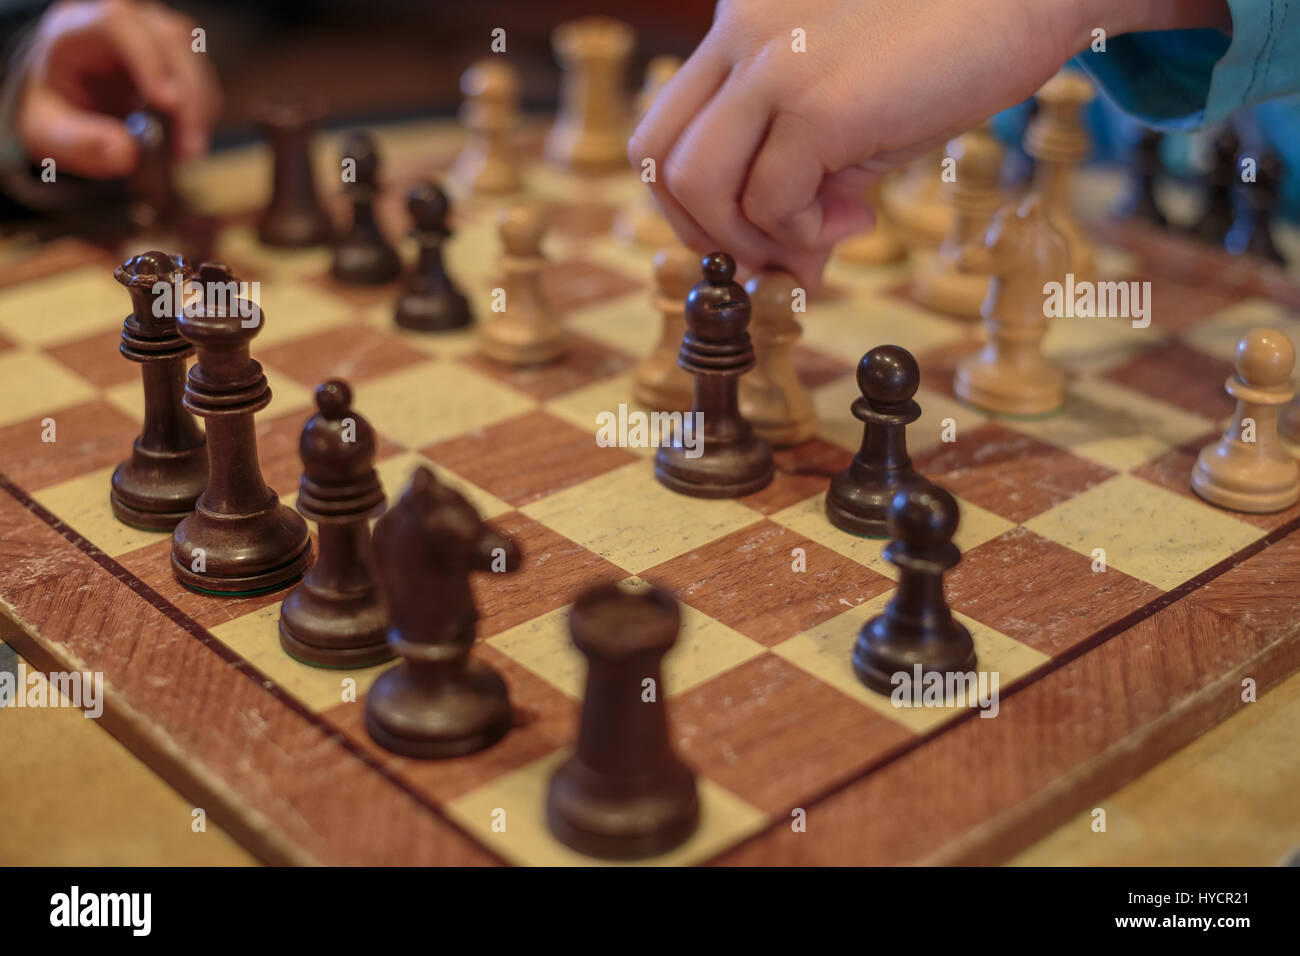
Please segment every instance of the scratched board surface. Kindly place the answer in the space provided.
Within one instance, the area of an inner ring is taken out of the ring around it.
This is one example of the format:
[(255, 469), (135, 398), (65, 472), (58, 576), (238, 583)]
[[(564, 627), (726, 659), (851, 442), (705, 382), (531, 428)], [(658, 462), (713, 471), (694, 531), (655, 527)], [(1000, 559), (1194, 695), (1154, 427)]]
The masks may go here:
[[(281, 593), (231, 601), (187, 592), (171, 578), (168, 537), (120, 525), (109, 510), (109, 476), (139, 429), (143, 405), (138, 368), (116, 352), (128, 300), (111, 268), (148, 239), (110, 248), (71, 238), (0, 252), (0, 635), (41, 668), (101, 671), (107, 688), (103, 724), (267, 861), (339, 863), (587, 863), (548, 835), (542, 806), (549, 775), (572, 747), (584, 666), (566, 634), (567, 609), (578, 590), (608, 579), (670, 588), (683, 603), (683, 631), (664, 672), (674, 742), (700, 779), (702, 826), (662, 863), (811, 864), (1001, 861), (1240, 707), (1241, 679), (1269, 686), (1300, 664), (1300, 508), (1262, 517), (1234, 514), (1203, 503), (1187, 487), (1191, 463), (1232, 412), (1223, 388), (1237, 337), (1256, 324), (1281, 328), (1300, 343), (1297, 287), (1276, 275), (1131, 226), (1097, 222), (1103, 276), (1152, 282), (1150, 327), (1110, 318), (1056, 319), (1045, 349), (1070, 377), (1063, 412), (1036, 420), (992, 418), (958, 402), (950, 390), (953, 363), (979, 342), (974, 325), (930, 312), (908, 296), (908, 265), (871, 269), (833, 262), (825, 293), (810, 302), (795, 362), (819, 412), (819, 436), (779, 454), (772, 486), (743, 500), (706, 502), (674, 495), (653, 480), (650, 449), (599, 446), (596, 415), (631, 406), (631, 370), (659, 335), (649, 284), (652, 251), (624, 244), (610, 227), (642, 190), (634, 173), (582, 180), (543, 165), (535, 128), (526, 136), (526, 195), (548, 207), (546, 290), (574, 334), (573, 351), (553, 366), (508, 370), (478, 355), (473, 329), (439, 336), (404, 332), (390, 322), (395, 286), (361, 291), (330, 280), (327, 251), (279, 252), (259, 246), (252, 225), (270, 174), (262, 146), (219, 154), (187, 171), (185, 188), (222, 223), (216, 251), (242, 279), (258, 281), (266, 325), (253, 344), (275, 396), (256, 424), (266, 480), (291, 504), (301, 475), (296, 443), (320, 380), (343, 376), (380, 437), (378, 468), (391, 500), (422, 463), (456, 486), (526, 554), (521, 572), (476, 580), (481, 616), (476, 654), (505, 674), (516, 713), (514, 729), (492, 749), (450, 762), (417, 762), (383, 752), (365, 736), (362, 699), (382, 667), (350, 673), (309, 668), (282, 654), (276, 632)], [(839, 532), (823, 518), (824, 489), (861, 440), (853, 367), (865, 350), (888, 341), (911, 349), (922, 367), (921, 420), (908, 430), (919, 468), (959, 498), (961, 564), (948, 576), (947, 599), (974, 637), (981, 668), (1000, 679), (996, 718), (965, 707), (899, 708), (857, 683), (848, 658), (858, 627), (890, 600), (897, 575), (876, 542)], [(380, 220), (394, 237), (409, 229), (401, 194), (417, 177), (447, 171), (461, 142), (453, 124), (425, 123), (375, 130), (387, 164)], [(483, 317), (498, 279), (495, 201), (460, 200), (448, 265)], [(320, 183), (336, 181), (337, 136), (317, 141)], [(41, 441), (46, 419), (55, 420), (57, 441)]]

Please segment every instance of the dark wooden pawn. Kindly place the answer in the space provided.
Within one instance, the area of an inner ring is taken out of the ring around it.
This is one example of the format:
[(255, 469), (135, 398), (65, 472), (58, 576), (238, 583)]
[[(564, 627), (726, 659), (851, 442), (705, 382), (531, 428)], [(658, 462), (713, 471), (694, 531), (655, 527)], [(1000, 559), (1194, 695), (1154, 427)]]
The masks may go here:
[(1143, 221), (1162, 228), (1168, 224), (1156, 198), (1155, 187), (1161, 168), (1160, 147), (1163, 137), (1163, 133), (1153, 129), (1144, 129), (1134, 146), (1129, 166), (1129, 183), (1127, 191), (1116, 208), (1116, 214), (1121, 217)]
[(223, 595), (241, 595), (275, 590), (297, 580), (310, 561), (311, 543), (304, 518), (283, 504), (262, 478), (253, 415), (268, 406), (272, 394), (260, 364), (250, 357), (250, 342), (263, 325), (260, 307), (236, 294), (237, 284), (227, 267), (219, 263), (204, 263), (195, 277), (204, 293), (178, 319), (180, 334), (197, 348), (197, 361), (189, 374), (184, 397), (185, 408), (205, 419), (209, 464), (207, 484), (192, 513), (174, 529), (172, 545), (172, 568), (179, 582), (194, 590)]
[(316, 561), (283, 601), (279, 629), (281, 645), (290, 656), (315, 666), (349, 668), (364, 667), (392, 659), (385, 639), (386, 616), (374, 573), (368, 517), (383, 509), (384, 492), (373, 465), (376, 446), (374, 431), (364, 418), (352, 410), (351, 388), (341, 380), (329, 380), (316, 389), (318, 412), (304, 425), (299, 448), (304, 467), (297, 504), (298, 512), (318, 524), (318, 552)]
[(734, 281), (735, 262), (723, 252), (713, 252), (702, 259), (704, 280), (692, 288), (686, 300), (686, 328), (677, 363), (693, 376), (693, 401), (688, 423), (692, 435), (678, 435), (660, 445), (656, 458), (655, 474), (660, 483), (679, 493), (702, 498), (733, 498), (756, 492), (771, 482), (774, 468), (771, 446), (757, 435), (739, 411), (738, 390), (740, 376), (755, 367), (755, 355), (747, 329), (751, 312), (749, 299), (743, 288)]
[(547, 798), (548, 827), (561, 842), (587, 855), (616, 860), (663, 854), (687, 839), (697, 826), (699, 811), (694, 775), (674, 751), (670, 739), (661, 664), (664, 654), (677, 642), (681, 611), (671, 594), (655, 588), (633, 593), (613, 584), (589, 589), (575, 600), (569, 621), (574, 644), (587, 659), (588, 667), (576, 751), (553, 775)]
[(344, 190), (352, 205), (352, 217), (349, 229), (336, 241), (330, 274), (342, 282), (361, 284), (380, 284), (395, 278), (401, 270), (401, 263), (397, 252), (384, 236), (375, 219), (374, 203), (379, 191), (379, 158), (372, 138), (368, 133), (358, 132), (351, 135), (344, 145), (343, 159), (354, 162), (355, 181), (345, 183)]
[(889, 530), (893, 540), (884, 548), (883, 557), (899, 568), (898, 589), (883, 613), (867, 622), (858, 633), (852, 656), (855, 673), (867, 687), (889, 695), (895, 687), (893, 676), (901, 671), (913, 680), (918, 664), (922, 673), (972, 672), (977, 664), (971, 633), (953, 617), (943, 594), (943, 575), (960, 561), (960, 552), (952, 542), (959, 518), (957, 503), (947, 491), (930, 483), (899, 490), (889, 505)]
[(184, 205), (175, 183), (169, 120), (165, 115), (151, 109), (141, 109), (128, 114), (123, 123), (135, 142), (138, 154), (137, 164), (127, 184), (132, 197), (131, 219), (137, 228), (148, 229), (175, 222), (180, 216)]
[(851, 405), (852, 415), (864, 423), (862, 444), (848, 468), (831, 481), (825, 504), (828, 519), (837, 527), (856, 534), (883, 537), (888, 534), (887, 515), (890, 502), (899, 489), (924, 480), (915, 470), (906, 448), (905, 427), (920, 418), (921, 410), (913, 397), (920, 384), (919, 369), (913, 355), (898, 346), (884, 345), (872, 349), (861, 358), (857, 371), (857, 382), (862, 396)]
[(1206, 179), (1204, 207), (1200, 215), (1194, 222), (1190, 231), (1194, 237), (1211, 244), (1222, 246), (1232, 227), (1235, 216), (1233, 197), (1239, 180), (1237, 161), (1240, 147), (1238, 138), (1232, 128), (1227, 128), (1215, 138), (1213, 163)]
[(141, 364), (144, 393), (144, 424), (140, 435), (134, 441), (131, 456), (119, 465), (112, 475), (110, 498), (114, 515), (127, 524), (155, 531), (171, 530), (191, 512), (207, 478), (207, 460), (204, 436), (193, 416), (182, 406), (187, 360), (195, 350), (178, 332), (176, 318), (191, 271), (183, 259), (152, 250), (129, 259), (115, 269), (113, 277), (131, 293), (132, 311), (124, 320), (120, 351), (128, 359)]
[(401, 327), (424, 332), (448, 331), (468, 325), (473, 318), (469, 304), (446, 271), (442, 252), (443, 246), (451, 234), (448, 222), (451, 207), (443, 190), (432, 181), (414, 187), (408, 195), (408, 207), (414, 223), (412, 234), (419, 247), (417, 263), (395, 305), (395, 323)]
[(1258, 158), (1255, 182), (1241, 184), (1239, 188), (1241, 199), (1241, 218), (1234, 228), (1230, 251), (1242, 252), (1281, 266), (1286, 266), (1286, 260), (1274, 242), (1272, 234), (1273, 213), (1278, 203), (1282, 171), (1281, 162), (1277, 155), (1269, 153)]
[(272, 196), (257, 223), (258, 237), (264, 244), (279, 247), (309, 247), (329, 243), (333, 233), (332, 222), (320, 201), (316, 186), (311, 157), (311, 143), (320, 109), (307, 101), (288, 97), (262, 103), (257, 114), (258, 126), (269, 141), (273, 155)]
[(460, 493), (439, 483), (430, 469), (419, 467), (403, 497), (375, 525), (372, 544), (377, 576), (388, 611), (387, 645), (402, 662), (379, 676), (366, 697), (366, 727), (374, 742), (396, 753), (419, 758), (451, 758), (487, 748), (505, 735), (513, 720), (506, 684), (492, 667), (470, 656), (478, 617), (470, 584), (471, 571), (515, 571), (521, 558), (517, 546), (484, 522)]

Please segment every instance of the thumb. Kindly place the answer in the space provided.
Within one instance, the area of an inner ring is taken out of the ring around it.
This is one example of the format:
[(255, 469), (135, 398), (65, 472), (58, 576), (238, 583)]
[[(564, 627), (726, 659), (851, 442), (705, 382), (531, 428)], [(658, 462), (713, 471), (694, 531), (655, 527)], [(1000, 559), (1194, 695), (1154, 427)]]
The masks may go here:
[(111, 116), (78, 109), (60, 98), (52, 95), (40, 94), (29, 99), (18, 120), (18, 130), (29, 155), (38, 162), (48, 158), (53, 159), (57, 168), (77, 175), (99, 179), (125, 177), (133, 171), (138, 160), (137, 148), (121, 120)]

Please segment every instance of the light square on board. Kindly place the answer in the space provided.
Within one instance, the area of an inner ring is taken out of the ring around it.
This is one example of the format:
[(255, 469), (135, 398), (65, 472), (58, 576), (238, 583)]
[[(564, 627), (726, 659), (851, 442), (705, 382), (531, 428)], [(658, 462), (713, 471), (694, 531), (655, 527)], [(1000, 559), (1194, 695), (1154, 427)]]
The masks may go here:
[(90, 384), (100, 388), (110, 387), (133, 381), (139, 383), (141, 379), (141, 368), (139, 364), (125, 358), (120, 351), (121, 327), (98, 329), (88, 335), (47, 347), (43, 351)]
[(1277, 303), (1265, 299), (1249, 298), (1219, 312), (1183, 335), (1184, 341), (1214, 358), (1231, 363), (1239, 339), (1252, 329), (1262, 327), (1277, 329), (1285, 334), (1296, 348), (1300, 349), (1300, 314)]
[(935, 315), (912, 304), (889, 298), (872, 299), (869, 308), (864, 308), (860, 297), (850, 295), (836, 301), (811, 303), (806, 313), (797, 317), (803, 327), (802, 343), (834, 356), (843, 356), (854, 362), (872, 348), (882, 344), (896, 344), (916, 355), (966, 335), (968, 331), (962, 323)]
[[(216, 242), (216, 254), (219, 259), (229, 262), (235, 270), (237, 280), (246, 281), (259, 280), (266, 286), (292, 284), (293, 280), (305, 278), (328, 270), (333, 253), (326, 247), (303, 248), (299, 249), (271, 247), (263, 244), (257, 237), (254, 223), (231, 226), (221, 231)], [(269, 314), (268, 324), (276, 318), (269, 303), (266, 307)], [(256, 270), (246, 275), (239, 275), (239, 268)]]
[(111, 477), (115, 467), (110, 465), (42, 489), (33, 493), (32, 497), (110, 557), (117, 556), (170, 537), (168, 533), (147, 531), (131, 527), (119, 521), (112, 513), (110, 502)]
[[(336, 298), (326, 295), (305, 281), (273, 279), (259, 284), (255, 294), (249, 288), (249, 294), (263, 311), (262, 327), (252, 342), (251, 349), (255, 359), (261, 350), (288, 342), (293, 342), (332, 327), (351, 327), (360, 335), (366, 334), (364, 326), (350, 306)], [(240, 282), (245, 277), (235, 276)]]
[[(856, 535), (832, 525), (825, 513), (825, 493), (809, 498), (770, 516), (771, 520), (792, 530), (891, 579), (897, 579), (897, 567), (883, 560), (881, 553), (888, 540)], [(969, 550), (1015, 527), (1011, 521), (958, 497), (960, 520), (953, 540), (961, 551)]]
[[(447, 813), (479, 841), (515, 864), (542, 866), (591, 866), (605, 863), (569, 849), (552, 836), (546, 824), (546, 799), (550, 778), (571, 752), (560, 750), (515, 771), (498, 777), (447, 805)], [(701, 824), (684, 844), (660, 856), (634, 861), (633, 865), (677, 866), (703, 862), (765, 825), (767, 818), (763, 813), (703, 775), (697, 778)], [(498, 811), (505, 811), (505, 830), (497, 833), (492, 823), (501, 817)]]
[(1090, 558), (1096, 548), (1104, 549), (1107, 565), (1168, 591), (1251, 543), (1264, 532), (1210, 505), (1193, 501), (1130, 475), (1118, 475), (1026, 522), (1025, 527)]
[(525, 506), (521, 511), (633, 574), (688, 551), (760, 519), (756, 513), (736, 501), (701, 499), (678, 494), (657, 483), (649, 462), (637, 461), (596, 477), (580, 485)]
[[(548, 411), (590, 434), (593, 441), (600, 426), (597, 415), (613, 415), (616, 421), (620, 419), (620, 406), (626, 406), (626, 414), (630, 417), (633, 413), (650, 414), (650, 410), (636, 401), (632, 394), (632, 378), (630, 374), (623, 374), (602, 380), (586, 387), (580, 388), (547, 402), (545, 406)], [(639, 457), (653, 459), (657, 453), (657, 448), (650, 445), (639, 445), (634, 447), (630, 446), (625, 450)]]
[(595, 340), (579, 335), (571, 335), (568, 350), (557, 360), (539, 365), (513, 366), (498, 362), (478, 352), (467, 353), (458, 360), (477, 372), (542, 401), (582, 388), (594, 381), (621, 374), (631, 367), (632, 361), (630, 357)]
[[(851, 659), (858, 632), (867, 621), (884, 611), (894, 594), (893, 589), (872, 599), (861, 606), (829, 620), (774, 647), (774, 653), (891, 720), (916, 733), (924, 733), (956, 716), (964, 706), (912, 707), (896, 706), (889, 696), (867, 688), (856, 676)], [(988, 687), (992, 688), (992, 675), (996, 673), (999, 690), (1049, 660), (1047, 655), (955, 610), (953, 616), (968, 628), (975, 643), (977, 673), (990, 675)]]
[(355, 402), (375, 428), (409, 448), (417, 448), (521, 414), (537, 405), (534, 400), (455, 362), (441, 362), (433, 366), (421, 364), (360, 384), (354, 391)]
[[(677, 643), (663, 659), (663, 682), (669, 699), (682, 694), (732, 668), (763, 653), (764, 646), (684, 602), (681, 606), (682, 622)], [(586, 674), (586, 661), (573, 645), (569, 631), (570, 605), (566, 605), (488, 638), (488, 643), (573, 698), (581, 698)], [(634, 579), (623, 583), (629, 587), (644, 587), (645, 583)]]
[(54, 278), (23, 283), (0, 291), (0, 332), (16, 343), (38, 346), (49, 346), (88, 336), (96, 332), (115, 328), (120, 332), (123, 319), (130, 310), (130, 301), (127, 291), (115, 281), (111, 269), (96, 265), (68, 270)]
[(94, 400), (98, 394), (91, 385), (61, 364), (42, 354), (21, 349), (0, 352), (0, 426), (9, 425), (33, 418), (56, 417), (59, 411)]
[[(297, 661), (283, 651), (279, 642), (280, 600), (272, 604), (212, 627), (211, 632), (226, 645), (313, 711), (320, 712), (343, 702), (345, 691), (361, 701), (373, 682), (389, 664), (353, 670), (315, 667)], [(356, 684), (344, 684), (350, 680)]]
[(599, 303), (575, 313), (565, 320), (568, 328), (630, 356), (646, 356), (652, 351), (660, 336), (662, 321), (659, 313), (646, 302), (630, 297)]

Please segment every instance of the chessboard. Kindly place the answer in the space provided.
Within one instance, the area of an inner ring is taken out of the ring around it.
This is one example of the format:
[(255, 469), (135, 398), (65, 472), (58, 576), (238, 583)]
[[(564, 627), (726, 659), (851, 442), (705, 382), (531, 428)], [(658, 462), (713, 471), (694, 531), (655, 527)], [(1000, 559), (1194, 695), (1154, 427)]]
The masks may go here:
[[(259, 282), (265, 326), (252, 345), (275, 395), (256, 425), (267, 482), (293, 505), (301, 470), (297, 442), (318, 382), (341, 376), (379, 435), (378, 468), (391, 502), (425, 464), (523, 548), (520, 573), (477, 577), (478, 655), (507, 678), (515, 725), (499, 744), (465, 758), (424, 762), (376, 747), (364, 730), (364, 694), (384, 666), (352, 672), (306, 667), (281, 651), (276, 629), (282, 593), (227, 599), (186, 591), (171, 574), (168, 535), (126, 527), (109, 510), (109, 477), (139, 430), (143, 408), (138, 368), (117, 352), (128, 300), (111, 271), (149, 239), (118, 245), (67, 238), (0, 249), (0, 636), (41, 670), (102, 672), (107, 692), (102, 725), (266, 862), (340, 864), (560, 864), (593, 862), (560, 844), (545, 826), (546, 783), (573, 745), (584, 666), (567, 633), (568, 608), (579, 591), (607, 580), (667, 588), (682, 602), (683, 630), (664, 672), (674, 746), (698, 774), (702, 821), (690, 839), (656, 864), (882, 864), (1003, 861), (1243, 707), (1243, 681), (1262, 693), (1300, 665), (1300, 506), (1268, 516), (1231, 513), (1198, 499), (1187, 480), (1199, 448), (1219, 435), (1233, 408), (1223, 388), (1237, 339), (1252, 326), (1275, 326), (1300, 343), (1300, 288), (1278, 272), (1128, 222), (1094, 221), (1101, 275), (1152, 281), (1151, 327), (1111, 318), (1056, 318), (1044, 349), (1069, 375), (1065, 409), (1039, 419), (987, 416), (954, 397), (953, 364), (978, 344), (976, 325), (927, 310), (910, 297), (907, 264), (870, 268), (832, 261), (824, 292), (809, 302), (794, 362), (818, 412), (817, 437), (777, 453), (775, 481), (747, 498), (713, 501), (681, 497), (655, 482), (651, 449), (598, 446), (595, 416), (634, 404), (630, 374), (659, 335), (650, 285), (652, 254), (615, 236), (615, 218), (643, 198), (635, 173), (579, 178), (543, 163), (539, 124), (524, 136), (525, 194), (547, 210), (545, 291), (575, 337), (563, 360), (529, 369), (497, 365), (477, 352), (475, 329), (423, 335), (392, 324), (397, 284), (361, 290), (330, 278), (328, 250), (279, 251), (258, 244), (253, 222), (269, 191), (269, 155), (262, 145), (222, 151), (184, 170), (182, 188), (220, 224), (214, 253), (242, 279)], [(974, 637), (980, 668), (1001, 675), (997, 717), (964, 707), (899, 709), (856, 679), (849, 657), (858, 628), (889, 601), (898, 575), (875, 540), (838, 531), (823, 514), (826, 486), (861, 443), (861, 423), (851, 416), (857, 359), (884, 342), (910, 349), (920, 365), (922, 418), (907, 430), (917, 468), (958, 498), (962, 560), (945, 581), (949, 604)], [(374, 129), (386, 163), (378, 219), (392, 238), (410, 229), (402, 198), (412, 182), (449, 171), (463, 141), (453, 122), (421, 122)], [(458, 195), (446, 262), (482, 319), (498, 277), (497, 200)], [(318, 182), (336, 182), (339, 133), (317, 137)]]

